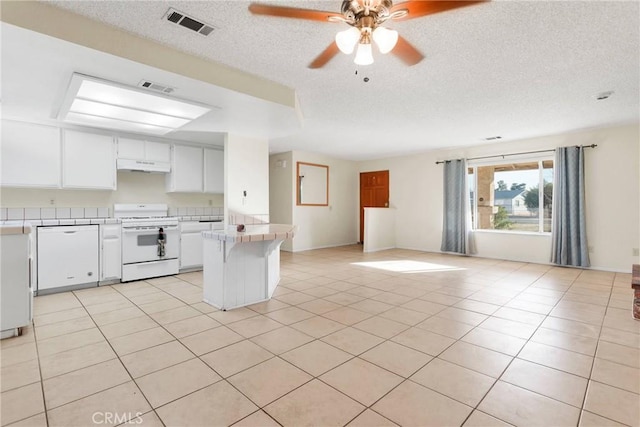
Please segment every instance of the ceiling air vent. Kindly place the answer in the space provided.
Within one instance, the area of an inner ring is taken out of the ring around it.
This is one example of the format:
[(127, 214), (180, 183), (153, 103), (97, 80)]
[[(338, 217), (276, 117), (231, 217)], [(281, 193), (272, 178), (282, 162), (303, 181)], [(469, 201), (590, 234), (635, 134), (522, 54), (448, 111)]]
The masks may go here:
[(142, 80), (138, 83), (138, 87), (140, 87), (152, 90), (158, 92), (162, 93), (169, 94), (175, 91), (177, 89), (169, 86), (156, 83), (146, 80)]
[(205, 23), (192, 17), (187, 16), (187, 15), (172, 8), (169, 9), (164, 16), (168, 21), (178, 25), (182, 26), (205, 36), (207, 36), (216, 28), (211, 25)]

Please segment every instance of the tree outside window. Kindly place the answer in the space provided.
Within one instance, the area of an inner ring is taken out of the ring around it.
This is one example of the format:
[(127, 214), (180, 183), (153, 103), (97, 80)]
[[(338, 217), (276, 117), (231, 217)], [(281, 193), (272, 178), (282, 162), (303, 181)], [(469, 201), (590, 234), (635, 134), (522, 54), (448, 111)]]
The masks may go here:
[[(495, 230), (537, 232), (551, 232), (551, 212), (553, 197), (553, 160), (543, 160), (481, 166), (469, 168), (469, 187), (473, 189), (471, 203), (475, 228), (481, 230)], [(543, 188), (542, 195), (538, 189)]]

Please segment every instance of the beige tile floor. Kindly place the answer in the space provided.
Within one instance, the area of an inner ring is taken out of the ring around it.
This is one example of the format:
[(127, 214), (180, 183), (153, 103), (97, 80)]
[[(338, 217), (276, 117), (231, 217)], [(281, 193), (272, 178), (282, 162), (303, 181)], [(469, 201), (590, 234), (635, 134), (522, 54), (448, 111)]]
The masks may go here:
[(20, 337), (1, 341), (1, 424), (16, 426), (78, 426), (123, 424), (150, 426), (275, 426), (279, 425), (352, 426), (502, 426), (506, 425), (583, 426), (640, 426), (640, 322), (631, 319), (630, 275), (399, 250), (364, 255), (359, 246), (352, 246), (282, 255), (282, 279), (273, 300), (224, 313), (202, 302), (202, 272), (36, 297), (34, 324)]

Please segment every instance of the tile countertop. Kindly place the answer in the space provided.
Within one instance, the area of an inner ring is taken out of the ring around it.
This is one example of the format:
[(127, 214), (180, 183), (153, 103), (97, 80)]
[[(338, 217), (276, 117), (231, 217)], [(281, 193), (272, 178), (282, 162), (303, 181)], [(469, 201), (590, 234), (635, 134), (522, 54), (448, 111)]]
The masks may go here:
[[(49, 219), (35, 220), (31, 219), (27, 220), (20, 220), (0, 221), (0, 224), (10, 224), (17, 225), (17, 224), (34, 227), (45, 226), (57, 226), (80, 225), (91, 225), (120, 224), (122, 219), (116, 218), (80, 218), (72, 219)], [(222, 222), (222, 219), (216, 216), (198, 216), (194, 217), (179, 217), (178, 220), (182, 222), (195, 221), (202, 221), (215, 223)], [(7, 234), (7, 232), (3, 232), (3, 234)]]
[(298, 226), (286, 224), (264, 224), (262, 225), (246, 225), (245, 232), (239, 232), (235, 230), (235, 226), (228, 227), (227, 230), (211, 231), (203, 231), (202, 234), (204, 238), (236, 243), (243, 242), (250, 242), (268, 240), (286, 239), (294, 237)]
[(23, 221), (0, 221), (0, 235), (23, 234), (29, 234), (32, 232), (32, 228), (29, 222)]
[(32, 220), (25, 220), (24, 223), (26, 224), (28, 223), (35, 227), (38, 226), (56, 226), (79, 225), (94, 225), (117, 224), (121, 223), (120, 219), (112, 218), (104, 218), (84, 219), (78, 218), (80, 219), (54, 219)]

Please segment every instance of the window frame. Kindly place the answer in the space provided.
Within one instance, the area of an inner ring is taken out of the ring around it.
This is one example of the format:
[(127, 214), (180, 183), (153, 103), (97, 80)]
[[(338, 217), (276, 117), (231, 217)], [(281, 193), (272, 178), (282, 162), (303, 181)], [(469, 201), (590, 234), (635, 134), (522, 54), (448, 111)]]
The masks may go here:
[[(473, 173), (473, 182), (474, 196), (471, 204), (472, 232), (478, 232), (516, 234), (539, 235), (551, 235), (555, 210), (552, 209), (550, 221), (551, 221), (550, 231), (544, 231), (544, 215), (542, 214), (544, 207), (544, 162), (551, 161), (553, 165), (553, 178), (551, 182), (555, 184), (555, 157), (552, 153), (548, 155), (524, 156), (518, 156), (515, 158), (511, 156), (509, 160), (505, 159), (494, 160), (484, 159), (475, 161), (470, 159), (467, 164), (467, 176)], [(538, 219), (538, 231), (507, 230), (493, 229), (480, 229), (477, 227), (478, 223), (477, 196), (478, 192), (478, 167), (501, 166), (522, 163), (531, 163), (537, 161), (539, 174), (538, 179), (538, 204), (539, 208)], [(555, 185), (553, 185), (552, 194), (552, 201), (555, 193)]]

